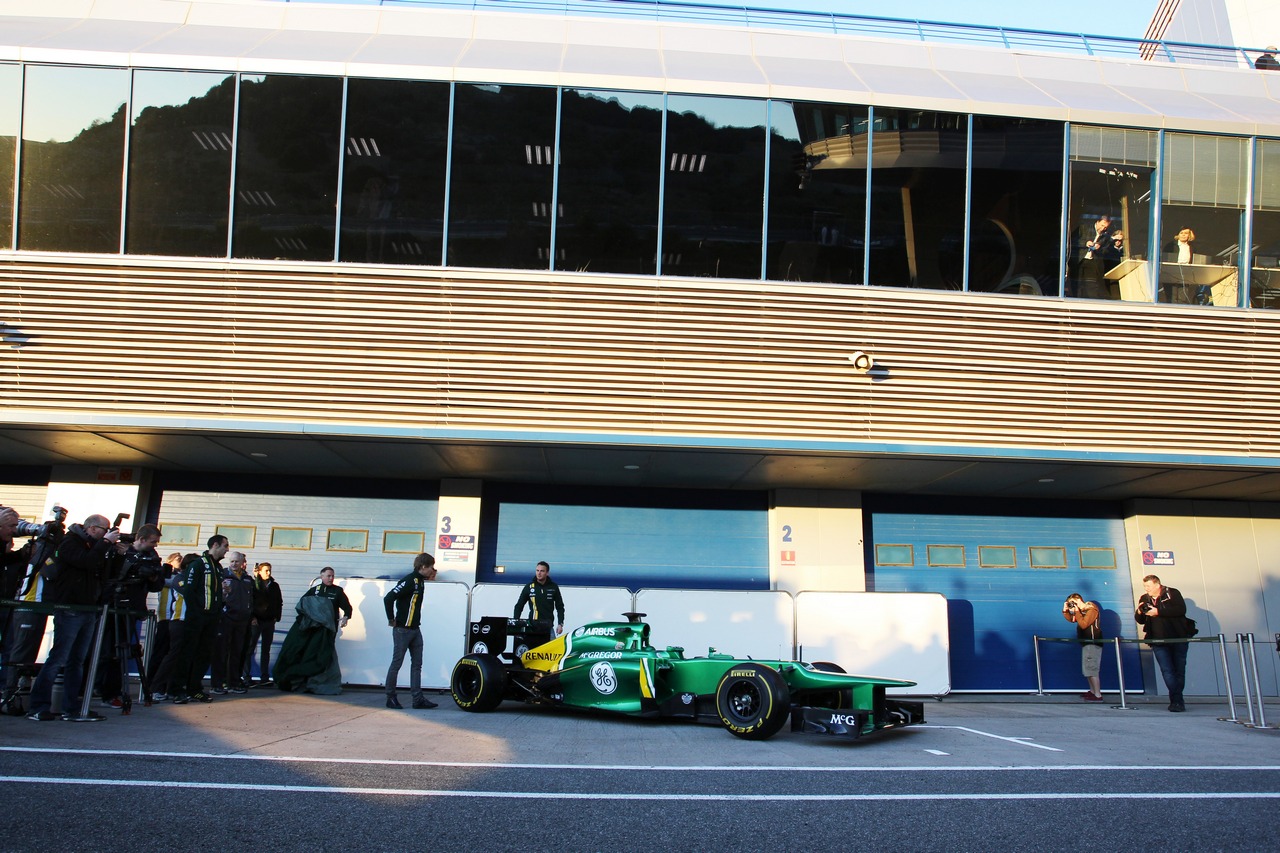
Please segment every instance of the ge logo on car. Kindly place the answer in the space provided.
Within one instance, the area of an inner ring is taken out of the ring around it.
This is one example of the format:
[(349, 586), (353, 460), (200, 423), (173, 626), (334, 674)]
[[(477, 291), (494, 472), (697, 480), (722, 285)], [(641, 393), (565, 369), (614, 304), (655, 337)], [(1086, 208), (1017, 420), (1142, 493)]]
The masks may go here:
[(591, 683), (598, 692), (605, 695), (614, 694), (618, 685), (616, 674), (612, 665), (607, 662), (599, 662), (592, 667), (590, 671)]
[(471, 650), (473, 654), (488, 654), (488, 647), (486, 643), (481, 641), (476, 641), (473, 645)]

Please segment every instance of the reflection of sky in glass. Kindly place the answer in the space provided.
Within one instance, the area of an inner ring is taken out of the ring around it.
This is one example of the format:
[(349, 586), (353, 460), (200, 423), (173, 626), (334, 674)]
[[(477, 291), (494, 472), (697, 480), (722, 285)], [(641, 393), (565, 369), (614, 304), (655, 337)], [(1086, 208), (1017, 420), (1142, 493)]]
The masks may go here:
[(607, 103), (614, 102), (629, 111), (639, 108), (646, 108), (657, 110), (662, 108), (662, 94), (656, 93), (621, 91), (576, 89), (571, 91), (585, 98), (593, 98)]
[(0, 136), (15, 137), (19, 126), (19, 117), (21, 82), (21, 69), (17, 66), (0, 65)]
[(230, 76), (222, 73), (167, 71), (135, 71), (132, 108), (135, 121), (147, 107), (174, 106), (184, 105), (192, 99), (202, 97)]
[(123, 69), (77, 68), (46, 66), (27, 66), (26, 87), (26, 113), (23, 128), (23, 139), (37, 142), (67, 142), (96, 122), (107, 122), (127, 99), (128, 72)]
[(671, 111), (677, 113), (695, 113), (716, 128), (736, 127), (745, 128), (764, 127), (766, 121), (765, 104), (763, 100), (706, 96), (671, 95), (667, 104)]
[(771, 131), (784, 139), (795, 142), (799, 142), (799, 131), (791, 102), (774, 100), (769, 103), (769, 118)]

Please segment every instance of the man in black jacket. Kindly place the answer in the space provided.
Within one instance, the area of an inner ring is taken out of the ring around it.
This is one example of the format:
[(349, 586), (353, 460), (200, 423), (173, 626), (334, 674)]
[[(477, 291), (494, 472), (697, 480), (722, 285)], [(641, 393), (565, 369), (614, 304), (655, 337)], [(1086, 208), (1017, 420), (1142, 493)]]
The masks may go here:
[(281, 588), (272, 576), (272, 565), (268, 562), (262, 562), (255, 567), (252, 600), (253, 612), (242, 675), (243, 682), (248, 686), (251, 682), (251, 668), (253, 661), (254, 650), (259, 648), (259, 685), (271, 682), (271, 650), (275, 627), (282, 617), (283, 599)]
[(229, 543), (226, 536), (214, 533), (207, 541), (207, 549), (200, 557), (183, 563), (183, 568), (174, 585), (184, 599), (184, 627), (182, 645), (176, 669), (170, 678), (170, 693), (175, 704), (185, 704), (190, 701), (209, 702), (213, 700), (203, 689), (203, 678), (211, 663), (214, 641), (223, 605), (222, 570), (221, 561), (228, 551)]
[(565, 616), (565, 607), (558, 585), (549, 578), (549, 564), (543, 560), (536, 564), (534, 579), (523, 588), (514, 610), (514, 617), (519, 619), (526, 604), (530, 607), (532, 620), (550, 623), (554, 614), (557, 617), (555, 631), (556, 636), (563, 632)]
[(112, 529), (107, 517), (91, 514), (82, 525), (72, 525), (59, 545), (52, 564), (55, 572), (50, 585), (51, 599), (55, 604), (72, 605), (76, 608), (55, 612), (53, 645), (32, 687), (28, 720), (47, 721), (59, 718), (51, 709), (53, 685), (59, 670), (65, 668), (64, 679), (63, 719), (74, 720), (80, 719), (101, 720), (102, 716), (91, 710), (84, 719), (79, 714), (84, 662), (92, 643), (97, 615), (94, 609), (100, 600), (109, 557), (119, 552), (119, 531)]
[(393, 629), (393, 656), (385, 681), (387, 708), (402, 708), (396, 694), (398, 675), (407, 648), (411, 659), (410, 683), (413, 709), (433, 709), (438, 705), (426, 698), (421, 687), (423, 642), (420, 628), (421, 612), (426, 582), (435, 580), (436, 573), (434, 556), (422, 552), (414, 559), (414, 570), (399, 581), (384, 597), (384, 605), (389, 624)]
[[(1140, 597), (1135, 614), (1135, 620), (1144, 626), (1144, 638), (1148, 640), (1176, 640), (1188, 637), (1185, 602), (1178, 589), (1163, 586), (1158, 575), (1149, 575), (1143, 578), (1144, 594)], [(1185, 712), (1183, 693), (1188, 644), (1184, 642), (1152, 643), (1152, 652), (1161, 670), (1170, 697), (1169, 712)]]
[(161, 530), (154, 524), (144, 524), (135, 531), (134, 541), (126, 550), (121, 567), (114, 578), (109, 578), (104, 601), (119, 611), (112, 614), (103, 638), (100, 673), (101, 695), (104, 701), (117, 708), (126, 705), (123, 693), (125, 662), (132, 657), (141, 668), (143, 655), (140, 640), (140, 625), (148, 609), (148, 594), (161, 590), (165, 577), (165, 566), (155, 549), (161, 538)]

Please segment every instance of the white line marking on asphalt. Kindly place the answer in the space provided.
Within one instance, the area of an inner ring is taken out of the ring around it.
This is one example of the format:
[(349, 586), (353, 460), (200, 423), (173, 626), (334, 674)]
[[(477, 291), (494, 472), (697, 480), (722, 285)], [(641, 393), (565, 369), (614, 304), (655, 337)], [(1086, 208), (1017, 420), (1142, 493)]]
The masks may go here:
[[(845, 801), (983, 801), (1137, 799), (1145, 800), (1158, 799), (1221, 800), (1280, 799), (1280, 792), (1074, 792), (996, 793), (888, 794), (674, 794), (619, 792), (524, 792), (464, 790), (371, 788), (344, 786), (314, 786), (236, 783), (233, 790), (237, 793), (248, 791), (315, 794), (319, 793), (391, 796), (502, 799), (532, 799), (648, 801), (766, 801), (770, 802)], [(135, 788), (175, 788), (231, 791), (225, 782), (193, 782), (123, 779), (116, 780), (56, 777), (0, 776), (0, 782)]]
[[(585, 770), (614, 772), (626, 770), (640, 770), (660, 772), (841, 772), (993, 772), (1026, 771), (1113, 771), (1132, 772), (1135, 765), (1031, 765), (895, 766), (733, 765), (613, 765), (439, 761), (363, 758), (285, 756), (240, 753), (226, 754), (133, 750), (0, 746), (0, 753), (45, 754), (51, 755), (197, 759), (298, 763), (425, 767), (465, 769), (539, 770)], [(1171, 771), (1178, 770), (1267, 772), (1280, 770), (1280, 765), (1142, 765), (1143, 770)]]
[(931, 754), (939, 756), (946, 756), (951, 754), (940, 750), (932, 749), (925, 749), (924, 751)]
[(1056, 752), (1061, 752), (1064, 750), (1031, 742), (1029, 738), (1023, 737), (1014, 737), (1002, 736), (963, 726), (946, 726), (926, 724), (918, 728), (952, 729), (968, 732), (986, 737), (1044, 750)]

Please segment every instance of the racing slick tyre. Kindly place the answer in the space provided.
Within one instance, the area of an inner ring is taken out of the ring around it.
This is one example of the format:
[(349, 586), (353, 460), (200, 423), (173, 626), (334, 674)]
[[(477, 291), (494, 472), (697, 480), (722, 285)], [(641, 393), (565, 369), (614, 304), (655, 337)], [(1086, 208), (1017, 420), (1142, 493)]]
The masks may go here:
[[(817, 692), (804, 696), (800, 700), (800, 704), (836, 710), (844, 709), (851, 705), (851, 700), (846, 700), (850, 695), (850, 691), (844, 690), (832, 690), (828, 691)], [(815, 661), (810, 664), (816, 671), (846, 674), (846, 670), (836, 663), (825, 661)]]
[(716, 706), (718, 715), (725, 728), (738, 737), (753, 740), (767, 739), (779, 731), (790, 715), (790, 691), (782, 676), (775, 670), (762, 664), (742, 663), (733, 665), (722, 677), (716, 689)]
[(502, 702), (506, 689), (506, 671), (499, 659), (492, 655), (472, 654), (463, 657), (456, 663), (451, 676), (451, 691), (453, 699), (460, 709), (475, 712), (486, 712), (494, 710)]

